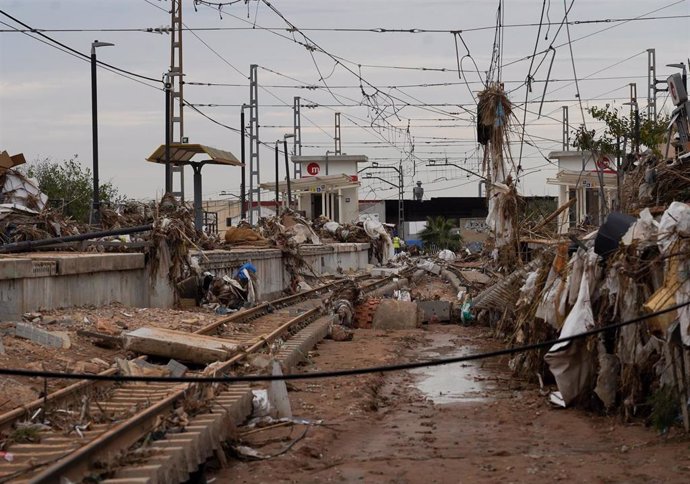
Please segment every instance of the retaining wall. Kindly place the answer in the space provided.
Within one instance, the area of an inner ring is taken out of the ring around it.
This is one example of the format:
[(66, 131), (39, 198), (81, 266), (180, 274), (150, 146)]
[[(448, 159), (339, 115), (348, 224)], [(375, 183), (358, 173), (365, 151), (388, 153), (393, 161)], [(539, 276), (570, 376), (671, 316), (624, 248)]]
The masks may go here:
[[(0, 320), (17, 319), (25, 312), (48, 310), (63, 307), (90, 305), (98, 306), (118, 302), (126, 305), (144, 307), (150, 305), (150, 281), (143, 254), (86, 254), (64, 253), (33, 253), (0, 258)], [(172, 292), (162, 298), (161, 303), (172, 305)]]
[[(197, 260), (202, 269), (216, 275), (228, 275), (232, 276), (239, 267), (246, 262), (251, 262), (257, 269), (259, 297), (263, 299), (272, 298), (279, 295), (289, 285), (290, 275), (285, 269), (285, 265), (281, 251), (277, 249), (246, 249), (238, 248), (231, 251), (221, 250), (198, 252), (192, 254)], [(301, 253), (309, 268), (302, 269), (307, 274), (311, 274), (310, 267), (316, 275), (334, 274), (340, 271), (344, 272), (361, 270), (366, 268), (369, 262), (368, 250), (370, 245), (366, 243), (340, 243), (324, 245), (305, 245), (301, 247)]]
[[(161, 266), (156, 277), (151, 279), (143, 254), (128, 254), (107, 253), (103, 254), (42, 252), (0, 257), (0, 320), (16, 320), (28, 312), (87, 305), (100, 306), (118, 302), (127, 306), (173, 308), (175, 301), (174, 292), (167, 279), (167, 268)], [(192, 253), (203, 270), (218, 275), (231, 275), (244, 263), (250, 261), (257, 267), (259, 297), (263, 299), (279, 296), (290, 282), (290, 276), (285, 269), (282, 253), (277, 249), (233, 249), (232, 251), (218, 250)], [(305, 261), (318, 275), (361, 270), (368, 266), (368, 244), (348, 243), (317, 246), (302, 246)]]

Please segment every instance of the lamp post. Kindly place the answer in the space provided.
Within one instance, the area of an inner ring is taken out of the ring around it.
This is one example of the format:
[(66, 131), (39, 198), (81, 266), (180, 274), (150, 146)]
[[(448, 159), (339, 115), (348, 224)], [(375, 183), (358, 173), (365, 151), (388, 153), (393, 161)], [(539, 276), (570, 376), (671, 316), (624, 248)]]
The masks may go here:
[(284, 134), (283, 141), (284, 155), (286, 175), (287, 193), (287, 206), (290, 210), (292, 200), (291, 195), (291, 188), (290, 175), (288, 154), (287, 145), (287, 138), (293, 138), (296, 136), (293, 134)]
[(686, 63), (680, 62), (682, 63), (675, 63), (665, 65), (668, 67), (672, 67), (682, 69), (682, 78), (684, 86), (687, 92), (688, 87), (687, 80), (687, 68), (685, 64)]
[(96, 73), (97, 69), (96, 47), (113, 46), (115, 44), (95, 40), (91, 45), (91, 80), (92, 102), (92, 127), (93, 159), (93, 196), (92, 211), (90, 223), (96, 224), (100, 223), (100, 205), (98, 159), (98, 134), (97, 111), (97, 77)]

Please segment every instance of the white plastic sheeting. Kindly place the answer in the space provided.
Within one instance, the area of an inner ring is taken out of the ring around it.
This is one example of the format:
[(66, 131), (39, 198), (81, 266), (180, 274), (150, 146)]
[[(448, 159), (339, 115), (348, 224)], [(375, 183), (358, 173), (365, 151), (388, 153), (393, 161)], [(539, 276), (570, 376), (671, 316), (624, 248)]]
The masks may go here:
[(12, 170), (7, 170), (5, 174), (5, 182), (2, 188), (2, 199), (3, 203), (0, 204), (0, 213), (8, 213), (15, 210), (36, 214), (44, 208), (49, 198), (37, 188), (36, 184), (19, 173)]
[(379, 238), (383, 238), (384, 242), (384, 251), (382, 263), (386, 263), (394, 254), (393, 244), (390, 236), (384, 227), (382, 223), (374, 220), (366, 220), (363, 225), (365, 231), (370, 238), (377, 241)]
[[(586, 386), (592, 374), (593, 369), (590, 352), (585, 349), (586, 341), (582, 339), (554, 344), (545, 356), (551, 372), (554, 376), (563, 400), (566, 406), (573, 402), (581, 393)], [(589, 281), (587, 277), (583, 277), (580, 287), (577, 301), (565, 321), (559, 337), (562, 338), (580, 334), (594, 327), (594, 317), (591, 306)]]
[(496, 247), (499, 248), (509, 244), (513, 238), (513, 232), (512, 221), (505, 217), (505, 213), (503, 207), (506, 198), (510, 192), (510, 188), (506, 185), (502, 183), (494, 183), (492, 186), (492, 195), (489, 199), (488, 206), (488, 214), (486, 220), (487, 226), (494, 232), (496, 243)]
[(441, 260), (448, 261), (454, 261), (456, 258), (456, 254), (452, 251), (448, 249), (443, 249), (445, 250), (441, 250), (438, 254), (438, 256)]
[(680, 236), (685, 237), (690, 237), (690, 206), (684, 203), (674, 201), (664, 213), (659, 223), (658, 244), (660, 251), (662, 255), (669, 255), (671, 249)]

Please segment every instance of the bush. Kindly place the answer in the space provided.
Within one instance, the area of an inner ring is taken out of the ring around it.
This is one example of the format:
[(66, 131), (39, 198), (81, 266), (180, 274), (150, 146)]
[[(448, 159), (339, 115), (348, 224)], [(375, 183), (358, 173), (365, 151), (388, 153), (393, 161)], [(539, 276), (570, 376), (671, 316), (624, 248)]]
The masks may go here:
[[(37, 180), (39, 189), (49, 197), (49, 203), (61, 209), (63, 213), (78, 222), (88, 223), (93, 196), (93, 178), (91, 170), (82, 166), (78, 160), (76, 153), (71, 159), (60, 162), (55, 162), (49, 157), (31, 162), (26, 171), (28, 176)], [(100, 184), (99, 198), (102, 204), (114, 204), (125, 199), (111, 183)]]

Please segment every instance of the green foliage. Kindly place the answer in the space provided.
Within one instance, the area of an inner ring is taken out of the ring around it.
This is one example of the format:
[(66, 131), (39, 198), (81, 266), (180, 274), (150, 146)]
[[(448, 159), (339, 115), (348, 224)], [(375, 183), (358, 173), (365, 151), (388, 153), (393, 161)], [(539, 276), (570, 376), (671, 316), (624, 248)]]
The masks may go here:
[[(603, 108), (595, 106), (586, 109), (595, 120), (604, 122), (605, 126), (599, 133), (594, 129), (588, 130), (582, 125), (574, 133), (574, 139), (572, 146), (581, 150), (587, 150), (619, 156), (625, 156), (622, 146), (627, 146), (627, 151), (632, 154), (637, 136), (635, 117), (624, 116), (616, 109), (607, 104)], [(645, 113), (640, 113), (639, 128), (639, 139), (641, 147), (649, 148), (659, 155), (658, 146), (664, 142), (669, 120), (668, 116), (658, 116), (656, 123), (648, 118)], [(621, 141), (621, 149), (619, 150), (617, 142), (618, 137)]]
[[(79, 222), (88, 222), (93, 195), (93, 179), (91, 170), (82, 166), (78, 160), (78, 154), (70, 159), (57, 162), (48, 157), (41, 160), (36, 160), (29, 164), (27, 170), (27, 176), (37, 179), (40, 190), (47, 195), (49, 199), (62, 208), (64, 214)], [(124, 199), (110, 182), (100, 185), (99, 197), (102, 204), (116, 204)]]
[(460, 236), (451, 234), (455, 226), (452, 222), (441, 216), (435, 217), (427, 217), (426, 227), (420, 233), (421, 240), (424, 242), (425, 246), (434, 245), (441, 249), (447, 249), (456, 251), (462, 247), (462, 240)]

